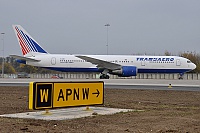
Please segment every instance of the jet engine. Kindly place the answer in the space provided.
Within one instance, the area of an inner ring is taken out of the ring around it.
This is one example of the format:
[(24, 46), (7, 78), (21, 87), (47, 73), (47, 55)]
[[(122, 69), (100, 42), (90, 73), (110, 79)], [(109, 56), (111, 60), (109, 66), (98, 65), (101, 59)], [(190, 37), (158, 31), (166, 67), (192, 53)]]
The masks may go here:
[(109, 73), (112, 74), (117, 75), (121, 77), (123, 77), (136, 76), (137, 74), (137, 67), (135, 66), (121, 66), (123, 67), (119, 70), (115, 70)]

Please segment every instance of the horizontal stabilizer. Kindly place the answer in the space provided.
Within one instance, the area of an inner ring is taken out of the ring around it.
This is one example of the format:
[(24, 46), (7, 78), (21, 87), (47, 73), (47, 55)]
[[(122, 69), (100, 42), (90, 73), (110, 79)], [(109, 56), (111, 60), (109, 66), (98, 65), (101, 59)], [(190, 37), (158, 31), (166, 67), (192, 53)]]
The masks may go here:
[(10, 55), (10, 57), (11, 57), (22, 60), (34, 62), (39, 62), (41, 60), (38, 60), (26, 57), (15, 55)]

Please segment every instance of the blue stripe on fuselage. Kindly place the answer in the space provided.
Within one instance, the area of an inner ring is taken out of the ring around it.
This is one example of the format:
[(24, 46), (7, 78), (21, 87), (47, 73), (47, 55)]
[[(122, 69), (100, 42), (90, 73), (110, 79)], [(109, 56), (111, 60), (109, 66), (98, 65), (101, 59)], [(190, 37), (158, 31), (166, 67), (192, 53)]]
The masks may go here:
[[(101, 72), (104, 70), (100, 70), (97, 68), (69, 68), (53, 67), (42, 67), (44, 68), (53, 70), (57, 71), (68, 72)], [(184, 73), (190, 71), (190, 69), (138, 69), (138, 73)]]
[(138, 73), (184, 73), (190, 71), (190, 69), (138, 69)]
[(54, 67), (42, 67), (44, 68), (57, 71), (66, 72), (103, 72), (101, 71), (97, 68), (68, 68)]

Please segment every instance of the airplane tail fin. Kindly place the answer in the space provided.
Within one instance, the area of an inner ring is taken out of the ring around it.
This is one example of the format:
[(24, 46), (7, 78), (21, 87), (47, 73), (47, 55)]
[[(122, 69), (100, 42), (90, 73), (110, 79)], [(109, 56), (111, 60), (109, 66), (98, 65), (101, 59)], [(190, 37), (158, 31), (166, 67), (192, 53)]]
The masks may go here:
[(27, 57), (28, 56), (32, 56), (34, 55), (43, 53), (44, 54), (48, 54), (48, 52), (42, 48), (39, 44), (40, 43), (38, 43), (29, 35), (27, 31), (23, 29), (20, 25), (13, 25), (13, 28), (15, 32), (16, 36), (18, 40), (18, 42), (20, 46), (23, 56)]

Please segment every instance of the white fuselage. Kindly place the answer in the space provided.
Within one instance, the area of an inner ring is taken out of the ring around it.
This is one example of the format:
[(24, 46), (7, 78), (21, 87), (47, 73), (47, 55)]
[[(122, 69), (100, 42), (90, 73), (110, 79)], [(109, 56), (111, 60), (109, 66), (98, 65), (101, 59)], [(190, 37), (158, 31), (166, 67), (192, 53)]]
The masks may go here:
[[(138, 73), (183, 73), (192, 70), (196, 68), (196, 65), (189, 60), (185, 58), (176, 56), (155, 56), (127, 55), (83, 55), (90, 57), (121, 65), (122, 66), (136, 66), (138, 71)], [(100, 71), (96, 66), (96, 65), (86, 61), (79, 58), (74, 55), (54, 54), (38, 54), (40, 55), (35, 55), (35, 57), (30, 57), (34, 59), (40, 60), (40, 62), (27, 62), (28, 65), (31, 65), (60, 71), (71, 72), (100, 72)]]

